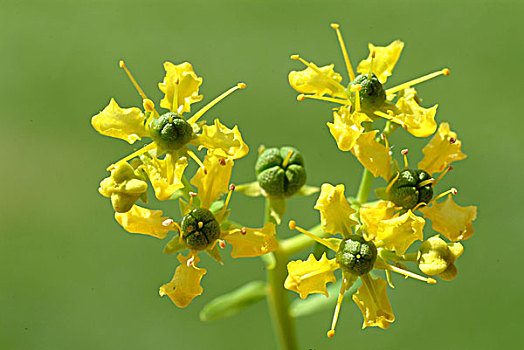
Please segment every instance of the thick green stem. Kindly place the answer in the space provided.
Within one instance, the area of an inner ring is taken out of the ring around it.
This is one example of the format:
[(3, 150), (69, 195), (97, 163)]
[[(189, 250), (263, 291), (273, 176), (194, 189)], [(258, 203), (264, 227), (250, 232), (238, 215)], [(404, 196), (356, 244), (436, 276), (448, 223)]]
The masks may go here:
[(369, 195), (369, 194), (371, 190), (374, 177), (372, 173), (368, 170), (364, 168), (359, 188), (358, 190), (356, 199), (358, 207), (367, 202)]
[[(284, 288), (284, 283), (287, 276), (287, 264), (289, 257), (285, 250), (279, 249), (273, 253), (274, 255), (274, 264), (273, 268), (268, 268), (268, 291), (267, 289), (268, 303), (275, 330), (277, 334), (282, 350), (298, 350), (294, 319), (290, 316), (289, 309), (289, 302), (287, 292)], [(269, 221), (274, 222), (270, 212), (269, 199), (266, 199), (265, 222)]]

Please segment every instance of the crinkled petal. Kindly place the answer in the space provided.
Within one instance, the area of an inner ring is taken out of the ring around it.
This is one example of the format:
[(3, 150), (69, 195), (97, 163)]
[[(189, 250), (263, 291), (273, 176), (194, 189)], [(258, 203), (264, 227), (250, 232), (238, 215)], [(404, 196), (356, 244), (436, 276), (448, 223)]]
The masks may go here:
[(360, 209), (360, 219), (365, 226), (364, 235), (363, 233), (364, 238), (368, 241), (375, 240), (378, 230), (379, 223), (383, 220), (387, 220), (392, 218), (394, 214), (395, 210), (395, 204), (389, 201), (380, 201), (372, 206), (362, 206)]
[(276, 231), (276, 227), (274, 223), (267, 223), (261, 228), (235, 228), (228, 231), (222, 238), (226, 240), (228, 244), (232, 245), (232, 250), (231, 255), (233, 258), (246, 257), (254, 257), (263, 255), (276, 250), (278, 247), (278, 243), (275, 235)]
[(243, 158), (247, 154), (249, 150), (248, 146), (244, 142), (237, 126), (232, 129), (229, 129), (225, 126), (216, 118), (213, 125), (209, 126), (205, 125), (202, 128), (202, 132), (190, 143), (199, 147), (199, 149), (206, 147), (210, 152), (219, 156), (235, 159)]
[(208, 153), (205, 158), (203, 163), (206, 170), (199, 168), (195, 176), (192, 178), (190, 183), (198, 188), (198, 197), (200, 200), (200, 207), (208, 209), (213, 202), (219, 199), (220, 195), (229, 191), (229, 183), (233, 166), (233, 162), (231, 159), (219, 157)]
[(474, 233), (472, 221), (476, 219), (477, 213), (477, 207), (473, 206), (461, 207), (454, 202), (450, 194), (445, 201), (441, 203), (434, 203), (428, 207), (421, 208), (421, 210), (424, 214), (424, 216), (432, 221), (432, 228), (443, 235), (451, 241), (461, 241), (470, 238)]
[(92, 117), (91, 123), (97, 132), (103, 135), (109, 136), (122, 139), (131, 144), (145, 136), (149, 136), (149, 135), (145, 127), (145, 117), (141, 110), (135, 107), (121, 109), (113, 97), (107, 107), (98, 114)]
[(424, 219), (415, 215), (410, 210), (403, 215), (390, 219), (380, 221), (374, 241), (377, 246), (383, 247), (389, 250), (393, 250), (400, 255), (404, 254), (409, 247), (414, 241), (423, 239), (423, 228), (425, 223)]
[(344, 194), (345, 189), (344, 185), (340, 184), (336, 186), (332, 186), (331, 184), (326, 183), (321, 185), (321, 192), (314, 208), (320, 211), (321, 219), (321, 224), (323, 231), (334, 235), (335, 234), (340, 233), (344, 237), (348, 237), (351, 233), (351, 226), (359, 224), (351, 218), (351, 215), (355, 213), (355, 209), (351, 208)]
[(203, 276), (207, 271), (196, 266), (200, 259), (196, 256), (189, 255), (185, 257), (180, 253), (177, 258), (181, 264), (176, 269), (173, 279), (168, 283), (161, 286), (159, 292), (160, 296), (168, 296), (176, 306), (182, 308), (188, 306), (192, 300), (203, 292), (200, 282)]
[(377, 130), (364, 133), (359, 137), (351, 151), (357, 158), (363, 166), (367, 168), (375, 177), (379, 176), (383, 178), (388, 182), (390, 178), (391, 168), (392, 158), (391, 160), (390, 150), (375, 140), (378, 132)]
[(299, 293), (300, 297), (304, 300), (309, 294), (316, 293), (320, 293), (328, 296), (326, 285), (327, 283), (336, 281), (333, 271), (334, 271), (339, 267), (334, 259), (327, 259), (325, 252), (318, 262), (312, 253), (306, 261), (297, 260), (289, 262), (287, 266), (288, 274), (284, 284), (285, 288)]
[(188, 164), (187, 158), (183, 157), (176, 159), (170, 154), (166, 154), (165, 158), (161, 160), (155, 157), (141, 157), (143, 164), (141, 166), (147, 174), (154, 189), (156, 197), (160, 200), (167, 200), (178, 190), (184, 187), (182, 180), (183, 173)]
[(370, 53), (367, 59), (360, 62), (356, 70), (363, 75), (369, 72), (372, 53), (375, 52), (375, 58), (373, 64), (373, 72), (382, 84), (384, 84), (389, 76), (391, 76), (393, 70), (401, 54), (404, 44), (401, 40), (397, 40), (384, 47), (372, 45), (370, 42), (368, 46)]
[[(347, 99), (345, 88), (341, 85), (334, 82), (340, 83), (342, 79), (341, 75), (334, 71), (334, 64), (329, 65), (318, 68), (322, 74), (317, 73), (315, 70), (309, 67), (301, 71), (293, 71), (289, 73), (289, 83), (295, 90), (301, 93), (312, 94), (319, 96), (328, 95), (345, 99)], [(314, 63), (311, 64), (316, 67)]]
[(370, 326), (377, 326), (383, 329), (387, 329), (395, 319), (392, 308), (387, 296), (387, 282), (381, 278), (373, 279), (367, 275), (363, 277), (370, 283), (363, 282), (357, 293), (353, 294), (353, 299), (361, 311), (364, 317), (363, 328)]
[(360, 135), (364, 132), (364, 127), (360, 124), (367, 121), (372, 121), (366, 114), (357, 112), (350, 114), (347, 107), (343, 106), (337, 111), (335, 110), (333, 114), (334, 122), (332, 123), (327, 123), (331, 133), (335, 140), (339, 149), (343, 151), (348, 151), (352, 149)]
[[(159, 89), (164, 93), (164, 97), (160, 102), (160, 106), (180, 114), (190, 111), (191, 104), (202, 100), (203, 96), (199, 94), (199, 88), (202, 83), (202, 78), (196, 75), (191, 64), (186, 62), (176, 65), (170, 62), (165, 62), (164, 67), (166, 74), (162, 83), (159, 83)], [(177, 99), (176, 107), (173, 105), (175, 94), (178, 84)]]
[(430, 108), (424, 108), (419, 105), (419, 99), (416, 92), (413, 88), (404, 89), (405, 95), (399, 98), (396, 105), (400, 113), (394, 116), (403, 123), (403, 127), (414, 136), (419, 137), (426, 137), (431, 135), (437, 130), (437, 124), (435, 121), (435, 116), (438, 105), (436, 105)]
[(120, 225), (127, 231), (131, 233), (135, 233), (149, 235), (160, 239), (164, 239), (169, 231), (175, 231), (177, 227), (173, 224), (165, 226), (163, 222), (167, 220), (167, 217), (162, 217), (163, 212), (160, 210), (151, 210), (134, 205), (127, 213), (115, 213), (115, 218)]
[(444, 171), (449, 164), (467, 157), (461, 150), (461, 141), (457, 139), (457, 135), (455, 132), (451, 131), (448, 123), (441, 123), (437, 132), (423, 150), (424, 158), (418, 164), (418, 168), (426, 171), (431, 174)]

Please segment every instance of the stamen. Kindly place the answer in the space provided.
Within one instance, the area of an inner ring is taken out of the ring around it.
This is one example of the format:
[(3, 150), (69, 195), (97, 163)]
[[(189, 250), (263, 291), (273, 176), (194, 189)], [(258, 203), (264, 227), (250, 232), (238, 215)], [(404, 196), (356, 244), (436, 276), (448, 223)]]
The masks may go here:
[(386, 193), (390, 193), (389, 192), (391, 189), (393, 185), (399, 177), (400, 176), (400, 172), (397, 171), (396, 175), (395, 176), (390, 182), (386, 188)]
[(374, 114), (378, 116), (382, 117), (386, 119), (402, 126), (404, 126), (404, 122), (396, 118), (395, 117), (381, 111), (374, 111)]
[(219, 238), (218, 243), (219, 247), (222, 249), (224, 249), (226, 246), (226, 242), (224, 240), (220, 239)]
[(400, 274), (404, 275), (406, 278), (409, 277), (425, 282), (429, 284), (436, 284), (436, 280), (430, 277), (424, 277), (411, 272), (400, 268), (393, 265), (389, 265), (388, 264), (387, 269)]
[(375, 56), (375, 52), (374, 50), (371, 54), (371, 58), (370, 67), (368, 74), (368, 80), (370, 80), (372, 78), (373, 68)]
[(391, 272), (389, 270), (385, 270), (386, 276), (387, 281), (389, 286), (394, 289), (395, 287), (392, 282), (391, 276)]
[(438, 180), (435, 180), (434, 184), (438, 183), (444, 176), (446, 174), (450, 171), (454, 169), (452, 168), (454, 167), (450, 166), (446, 168), (444, 172), (441, 173), (437, 179)]
[(190, 207), (193, 207), (193, 198), (197, 196), (197, 193), (193, 192), (189, 192), (190, 199), (189, 204)]
[(458, 191), (454, 188), (451, 188), (451, 189), (440, 194), (431, 200), (428, 204), (433, 202), (451, 193), (451, 194), (456, 195)]
[(350, 90), (350, 92), (355, 92), (355, 109), (357, 112), (360, 111), (360, 100), (359, 93), (362, 88), (363, 87), (359, 84), (354, 84), (356, 85), (351, 85)]
[[(171, 112), (174, 112), (176, 109), (178, 113), (178, 99), (179, 83), (179, 79), (178, 77), (174, 85), (174, 90), (171, 108)], [(171, 122), (172, 122), (172, 118), (170, 115), (169, 120)]]
[(420, 208), (420, 207), (425, 206), (428, 204), (424, 202), (420, 202), (412, 209), (410, 210), (413, 212)]
[(300, 94), (297, 96), (297, 100), (301, 102), (305, 100), (307, 98), (312, 99), (319, 100), (336, 103), (343, 105), (351, 105), (350, 101), (341, 99), (324, 96), (308, 95)]
[(294, 220), (290, 220), (292, 221), (289, 221), (289, 228), (292, 230), (296, 230), (304, 234), (319, 243), (334, 251), (338, 251), (338, 245), (326, 240), (311, 233), (300, 227), (296, 226), (296, 222)]
[(245, 83), (238, 83), (237, 85), (231, 88), (213, 100), (193, 115), (188, 121), (188, 123), (193, 124), (205, 113), (215, 105), (232, 93), (237, 90), (239, 89), (243, 89), (247, 86), (246, 85)]
[(366, 286), (370, 293), (372, 297), (372, 299), (375, 304), (378, 309), (380, 304), (379, 304), (375, 289), (374, 290), (373, 284), (369, 275), (370, 274), (366, 274), (361, 276), (361, 279)]
[(291, 150), (289, 150), (286, 156), (286, 157), (283, 162), (282, 165), (283, 168), (286, 168), (293, 153), (293, 151)]
[(188, 149), (187, 153), (199, 166), (199, 167), (203, 169), (205, 175), (207, 174), (207, 170), (203, 163), (202, 162), (193, 151), (189, 150)]
[(341, 33), (339, 29), (339, 24), (333, 23), (332, 22), (331, 26), (336, 32), (340, 47), (341, 47), (342, 52), (346, 66), (350, 80), (352, 82), (355, 78), (355, 74), (352, 68), (346, 47)]
[(124, 69), (129, 78), (136, 89), (142, 98), (143, 100), (147, 99), (146, 95), (145, 94), (138, 84), (136, 80), (134, 78), (131, 73), (126, 66), (123, 60), (120, 60), (119, 63), (120, 68)]
[(431, 79), (436, 77), (442, 75), (448, 76), (450, 73), (449, 69), (446, 68), (439, 71), (434, 72), (413, 80), (404, 83), (394, 87), (387, 90), (386, 91), (386, 95), (390, 95), (397, 92), (402, 90)]
[(346, 280), (344, 277), (341, 287), (337, 301), (331, 327), (331, 329), (327, 332), (327, 336), (332, 339), (335, 334), (335, 329), (338, 319), (341, 306), (346, 288)]
[(114, 169), (118, 165), (131, 159), (156, 148), (156, 144), (153, 142), (149, 144), (148, 144), (142, 148), (136, 151), (122, 159), (110, 165), (106, 170), (110, 171)]
[(431, 178), (426, 180), (425, 180), (417, 184), (417, 188), (421, 188), (429, 184), (430, 184), (434, 185), (435, 183), (435, 179)]
[(222, 209), (220, 214), (221, 218), (226, 212), (227, 208), (228, 205), (233, 192), (235, 190), (235, 186), (234, 184), (230, 184), (229, 188), (229, 192), (228, 193)]
[(294, 54), (290, 58), (295, 60), (299, 60), (305, 65), (313, 70), (318, 74), (330, 80), (333, 84), (337, 85), (341, 89), (345, 90), (345, 87), (343, 86), (337, 81), (330, 76), (329, 76), (325, 74), (317, 67), (312, 63), (310, 63), (301, 58), (298, 54)]
[(408, 169), (409, 168), (407, 156), (408, 152), (408, 149), (404, 149), (401, 151), (401, 155), (402, 154), (404, 159), (405, 169)]

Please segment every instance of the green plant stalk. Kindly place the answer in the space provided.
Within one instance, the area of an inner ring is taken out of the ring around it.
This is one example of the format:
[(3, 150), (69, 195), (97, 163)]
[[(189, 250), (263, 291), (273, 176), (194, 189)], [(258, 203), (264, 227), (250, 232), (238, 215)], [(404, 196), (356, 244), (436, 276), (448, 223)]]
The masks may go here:
[[(267, 292), (268, 302), (274, 327), (278, 337), (282, 350), (298, 350), (294, 319), (290, 316), (289, 309), (289, 302), (287, 292), (284, 287), (284, 282), (287, 276), (287, 263), (290, 256), (283, 250), (279, 249), (274, 252), (274, 264), (273, 268), (268, 268), (267, 279)], [(270, 211), (269, 199), (266, 197), (265, 222), (274, 222), (271, 216)]]

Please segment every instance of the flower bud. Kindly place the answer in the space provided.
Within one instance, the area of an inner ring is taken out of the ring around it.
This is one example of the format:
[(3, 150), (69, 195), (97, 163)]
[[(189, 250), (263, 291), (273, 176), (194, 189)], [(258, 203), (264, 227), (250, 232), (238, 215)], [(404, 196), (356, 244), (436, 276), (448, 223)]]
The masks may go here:
[(463, 247), (459, 242), (447, 243), (438, 236), (431, 237), (424, 242), (422, 244), (419, 249), (418, 257), (417, 257), (419, 269), (427, 275), (437, 275), (445, 280), (451, 280), (455, 278), (457, 274), (457, 270), (453, 262), (463, 253)]
[(368, 74), (362, 74), (357, 76), (348, 86), (347, 90), (348, 92), (348, 96), (352, 104), (355, 105), (356, 92), (350, 92), (351, 85), (361, 85), (361, 90), (359, 91), (359, 95), (361, 110), (365, 111), (371, 111), (380, 109), (384, 103), (386, 99), (386, 94), (384, 89), (382, 85), (375, 74), (372, 74), (370, 79)]
[(399, 175), (391, 186), (388, 192), (389, 200), (397, 205), (407, 209), (413, 209), (418, 204), (422, 202), (429, 203), (433, 196), (433, 183), (426, 182), (432, 178), (426, 171), (417, 169), (415, 170), (405, 169), (399, 173)]
[(99, 191), (103, 196), (111, 198), (112, 205), (115, 211), (120, 213), (124, 213), (129, 211), (140, 197), (145, 194), (147, 187), (147, 183), (137, 176), (132, 166), (125, 162), (117, 165), (111, 172), (111, 176), (101, 181)]
[(260, 155), (255, 166), (257, 180), (260, 186), (269, 196), (278, 198), (289, 197), (296, 193), (305, 183), (307, 178), (304, 166), (304, 161), (302, 155), (295, 148), (286, 146), (281, 148), (269, 148), (264, 150)]
[(372, 241), (366, 241), (362, 236), (352, 235), (350, 237), (342, 241), (336, 254), (336, 261), (344, 272), (359, 276), (367, 273), (372, 270), (377, 257), (377, 249), (375, 245)]
[(181, 224), (182, 232), (182, 238), (190, 249), (197, 250), (203, 250), (211, 246), (220, 235), (220, 225), (212, 213), (212, 212), (207, 209), (201, 208), (196, 208), (182, 218)]
[(170, 112), (153, 119), (150, 123), (149, 128), (151, 137), (160, 148), (167, 150), (176, 150), (186, 145), (191, 139), (193, 135), (193, 130), (190, 124), (185, 119), (173, 112)]

